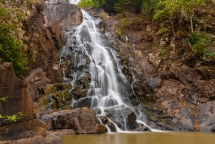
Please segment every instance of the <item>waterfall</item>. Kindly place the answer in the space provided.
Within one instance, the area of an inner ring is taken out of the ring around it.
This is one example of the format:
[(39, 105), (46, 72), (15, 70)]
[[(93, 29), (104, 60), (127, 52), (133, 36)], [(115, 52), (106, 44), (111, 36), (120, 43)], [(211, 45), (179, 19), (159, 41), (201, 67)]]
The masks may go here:
[(71, 1), (69, 2), (73, 4), (77, 4), (81, 1), (79, 0), (68, 0)]
[[(80, 25), (75, 28), (73, 33), (68, 40), (61, 53), (60, 59), (61, 58), (60, 62), (66, 59), (70, 59), (70, 73), (68, 74), (72, 76), (70, 83), (71, 83), (72, 88), (70, 92), (72, 98), (71, 105), (73, 108), (85, 106), (89, 107), (93, 109), (97, 112), (99, 118), (101, 118), (101, 122), (108, 127), (107, 129), (115, 131), (110, 127), (114, 125), (116, 130), (134, 130), (138, 129), (138, 124), (142, 123), (141, 120), (142, 116), (141, 112), (132, 106), (132, 101), (136, 101), (138, 103), (137, 97), (134, 93), (132, 84), (136, 81), (134, 77), (134, 81), (131, 85), (121, 71), (123, 67), (120, 64), (120, 59), (116, 51), (110, 47), (107, 39), (100, 31), (95, 25), (100, 21), (90, 16), (86, 11), (82, 10), (83, 17), (83, 21)], [(63, 83), (66, 79), (66, 75), (64, 70), (63, 73)], [(102, 119), (106, 118), (109, 120), (108, 122), (103, 120)]]

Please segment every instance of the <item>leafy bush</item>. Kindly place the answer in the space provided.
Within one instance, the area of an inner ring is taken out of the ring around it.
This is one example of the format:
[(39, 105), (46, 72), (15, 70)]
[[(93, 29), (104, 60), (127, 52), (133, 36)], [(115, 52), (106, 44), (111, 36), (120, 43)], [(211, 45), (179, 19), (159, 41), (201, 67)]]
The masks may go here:
[(105, 2), (105, 0), (82, 0), (76, 5), (81, 8), (94, 7), (98, 7), (102, 6)]
[(164, 33), (167, 32), (169, 27), (168, 28), (164, 27), (160, 28), (156, 33), (156, 35), (159, 35)]
[(14, 7), (18, 7), (23, 4), (25, 3), (25, 5), (26, 3), (29, 8), (33, 8), (31, 7), (38, 2), (40, 1), (38, 0), (0, 0), (0, 2), (8, 6), (12, 6), (14, 9)]
[(192, 46), (192, 50), (194, 51), (196, 55), (203, 58), (210, 59), (214, 58), (215, 54), (215, 53), (210, 50), (209, 47), (211, 44), (212, 46), (213, 38), (210, 34), (206, 33), (199, 33), (193, 32), (195, 33), (191, 33), (188, 39)]
[[(3, 116), (0, 114), (0, 119), (3, 119), (6, 123), (8, 121), (12, 122), (16, 122), (18, 119), (22, 118), (23, 114), (20, 112), (16, 113), (18, 114), (11, 115), (7, 116), (9, 115)], [(1, 126), (1, 122), (0, 125), (0, 135), (1, 133), (1, 132), (6, 131), (8, 130), (6, 126)], [(0, 102), (2, 102), (7, 101), (7, 97), (1, 97), (0, 95)]]
[(21, 21), (23, 17), (22, 16), (19, 11), (19, 14), (22, 17), (20, 17), (15, 14), (17, 14), (14, 9), (9, 9), (0, 3), (0, 46), (0, 57), (2, 60), (3, 61), (8, 61), (12, 63), (15, 71), (15, 74), (20, 74), (24, 71), (27, 70), (27, 65), (26, 56), (23, 49), (22, 44), (22, 42), (15, 37), (15, 34), (14, 34), (17, 29), (17, 25), (19, 25), (19, 18)]
[(122, 34), (121, 30), (120, 29), (116, 29), (116, 31), (115, 32), (118, 38), (121, 38)]
[(120, 29), (123, 31), (128, 30), (130, 25), (133, 23), (133, 18), (128, 18), (124, 17), (126, 18), (121, 18), (120, 21)]
[(117, 0), (119, 1), (115, 1), (114, 5), (115, 9), (119, 11), (120, 12), (126, 12), (139, 13), (141, 11), (141, 7), (143, 2), (143, 0)]

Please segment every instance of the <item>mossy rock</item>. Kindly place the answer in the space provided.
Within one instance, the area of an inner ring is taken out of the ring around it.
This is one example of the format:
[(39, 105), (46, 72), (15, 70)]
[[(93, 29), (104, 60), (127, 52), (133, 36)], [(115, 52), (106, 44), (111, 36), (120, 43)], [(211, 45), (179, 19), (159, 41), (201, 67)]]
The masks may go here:
[(52, 84), (48, 85), (47, 85), (44, 90), (45, 95), (47, 95), (55, 92), (54, 85), (50, 85)]

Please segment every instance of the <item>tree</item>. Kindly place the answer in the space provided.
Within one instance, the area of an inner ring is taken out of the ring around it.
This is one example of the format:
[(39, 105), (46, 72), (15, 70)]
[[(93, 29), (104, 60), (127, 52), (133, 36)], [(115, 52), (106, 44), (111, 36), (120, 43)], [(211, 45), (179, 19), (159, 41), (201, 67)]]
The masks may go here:
[(178, 16), (176, 15), (180, 10), (181, 9), (180, 6), (180, 1), (182, 0), (160, 0), (155, 7), (155, 15), (153, 17), (154, 20), (163, 19), (168, 19), (170, 20), (173, 34), (174, 36), (175, 34), (173, 20), (173, 19)]
[(194, 11), (195, 13), (195, 9), (199, 7), (200, 6), (201, 6), (205, 5), (206, 1), (207, 0), (181, 0), (181, 6), (180, 4), (182, 12), (182, 13), (184, 16), (189, 18), (190, 22), (191, 33), (192, 32), (194, 32), (193, 23), (193, 18), (195, 14)]
[(156, 6), (155, 14), (153, 18), (156, 19), (161, 19), (168, 18), (171, 22), (173, 34), (174, 34), (174, 32), (173, 19), (177, 17), (182, 16), (180, 14), (184, 15), (185, 17), (189, 17), (190, 21), (190, 25), (191, 31), (192, 33), (194, 31), (193, 26), (193, 18), (195, 9), (199, 7), (200, 6), (204, 5), (206, 0), (159, 0), (159, 1)]
[(140, 12), (143, 1), (144, 0), (116, 0), (114, 4), (115, 9), (119, 11), (120, 12), (129, 12), (138, 13)]
[(22, 12), (14, 8), (9, 8), (0, 2), (0, 57), (2, 60), (3, 61), (8, 61), (12, 63), (16, 74), (20, 74), (24, 71), (27, 70), (27, 66), (26, 55), (22, 46), (23, 46), (21, 41), (20, 40), (16, 38), (17, 29), (23, 19), (25, 18)]
[(76, 5), (81, 8), (94, 7), (101, 7), (105, 2), (105, 0), (82, 0)]

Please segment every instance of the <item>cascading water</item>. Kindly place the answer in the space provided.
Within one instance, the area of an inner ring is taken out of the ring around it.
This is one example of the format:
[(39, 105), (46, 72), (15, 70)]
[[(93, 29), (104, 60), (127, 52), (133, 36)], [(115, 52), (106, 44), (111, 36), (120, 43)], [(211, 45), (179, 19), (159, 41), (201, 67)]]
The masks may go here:
[(81, 1), (79, 0), (68, 0), (71, 1), (69, 2), (73, 4), (77, 4)]
[[(78, 107), (86, 106), (90, 107), (96, 111), (103, 124), (107, 125), (107, 129), (114, 131), (111, 127), (111, 123), (115, 126), (117, 130), (136, 130), (138, 123), (142, 123), (142, 117), (138, 111), (131, 106), (131, 101), (136, 101), (136, 103), (139, 103), (130, 84), (125, 77), (122, 72), (122, 67), (119, 62), (121, 62), (115, 50), (109, 47), (107, 41), (104, 36), (100, 32), (100, 30), (96, 28), (96, 24), (98, 21), (82, 10), (83, 18), (83, 23), (76, 28), (73, 35), (71, 35), (61, 54), (61, 62), (67, 60), (65, 59), (70, 59), (71, 68), (69, 72), (73, 79), (70, 81), (72, 88), (70, 92), (72, 97), (71, 105), (73, 108)], [(63, 81), (68, 80), (65, 75), (65, 69), (63, 72)], [(104, 119), (108, 119), (109, 123)]]

